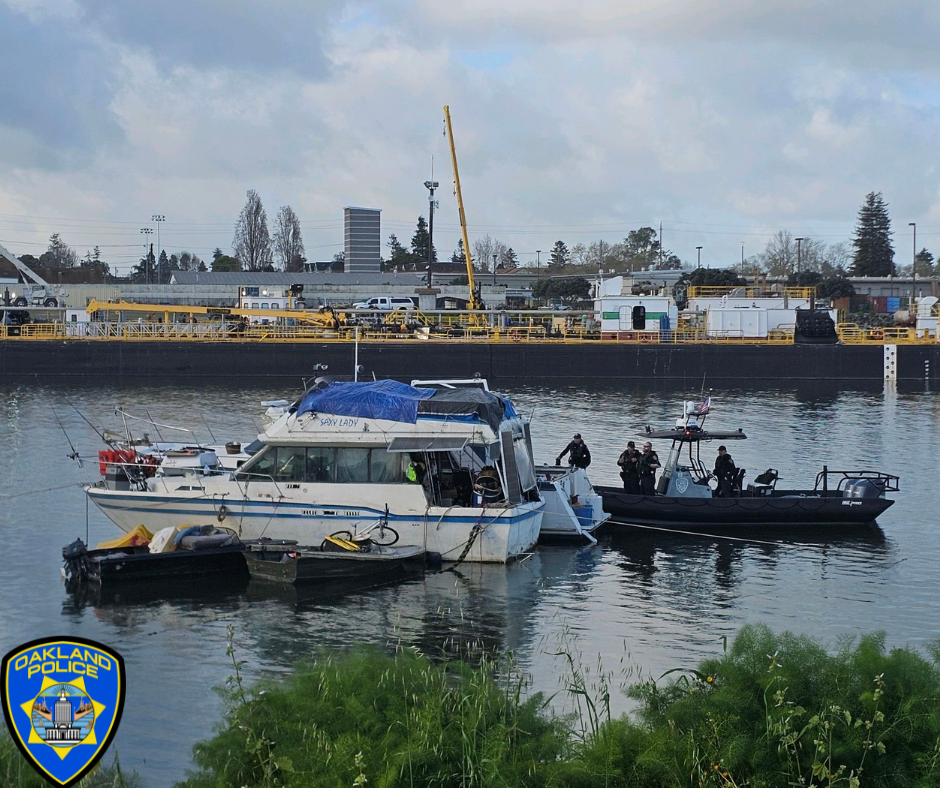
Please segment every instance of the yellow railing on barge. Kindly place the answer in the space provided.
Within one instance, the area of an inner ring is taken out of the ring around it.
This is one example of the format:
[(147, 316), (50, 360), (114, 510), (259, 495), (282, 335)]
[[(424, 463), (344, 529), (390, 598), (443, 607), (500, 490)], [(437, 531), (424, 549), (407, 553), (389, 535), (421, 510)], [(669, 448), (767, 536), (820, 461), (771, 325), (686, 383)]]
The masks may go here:
[[(677, 330), (603, 332), (576, 327), (551, 329), (542, 325), (499, 327), (461, 325), (455, 322), (438, 330), (391, 325), (381, 329), (360, 325), (358, 332), (359, 339), (366, 342), (544, 344), (598, 343), (609, 344), (666, 345), (687, 344), (788, 345), (794, 342), (793, 326), (772, 330), (766, 338), (745, 337), (735, 332), (707, 332), (701, 328), (683, 327)], [(356, 327), (345, 326), (334, 329), (308, 325), (197, 323), (148, 323), (138, 322), (36, 323), (19, 326), (0, 325), (0, 338), (27, 342), (46, 341), (102, 342), (111, 341), (171, 342), (258, 342), (262, 343), (351, 342), (356, 339)], [(838, 323), (837, 328), (838, 339), (845, 344), (937, 344), (935, 333), (906, 327), (862, 328), (852, 323)]]

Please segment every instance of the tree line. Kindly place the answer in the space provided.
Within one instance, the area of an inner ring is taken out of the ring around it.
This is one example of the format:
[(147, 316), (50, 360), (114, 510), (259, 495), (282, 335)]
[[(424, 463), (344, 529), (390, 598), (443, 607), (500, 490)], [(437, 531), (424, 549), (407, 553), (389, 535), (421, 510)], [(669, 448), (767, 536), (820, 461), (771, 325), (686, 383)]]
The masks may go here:
[[(858, 212), (854, 235), (849, 242), (826, 243), (811, 237), (795, 238), (789, 230), (779, 230), (767, 242), (763, 251), (732, 267), (743, 276), (763, 274), (786, 279), (814, 273), (824, 280), (855, 276), (915, 275), (925, 277), (940, 274), (940, 259), (923, 246), (910, 265), (896, 265), (888, 207), (881, 193), (870, 192)], [(163, 249), (155, 261), (152, 250), (142, 256), (128, 277), (135, 282), (168, 282), (173, 271), (279, 271), (302, 271), (306, 258), (300, 220), (289, 204), (278, 208), (273, 231), (269, 230), (267, 213), (256, 190), (248, 190), (245, 204), (237, 218), (231, 255), (217, 247), (208, 266), (199, 256), (186, 250), (168, 254)], [(631, 231), (617, 244), (601, 240), (570, 246), (560, 238), (545, 254), (544, 263), (547, 274), (588, 276), (601, 272), (629, 273), (644, 270), (681, 269), (684, 261), (663, 246), (657, 230), (646, 225)], [(49, 272), (77, 268), (95, 272), (96, 278), (109, 279), (111, 268), (97, 245), (81, 257), (57, 233), (50, 237), (47, 250), (39, 256), (21, 255), (21, 259), (32, 268)], [(388, 237), (388, 258), (382, 261), (384, 270), (424, 271), (428, 260), (438, 261), (437, 250), (432, 246), (427, 220), (420, 215), (408, 247), (401, 243), (394, 233)], [(473, 266), (480, 271), (507, 270), (520, 266), (519, 255), (511, 246), (487, 234), (472, 241)], [(453, 264), (467, 262), (462, 239), (449, 258)], [(333, 260), (342, 261), (341, 252)]]

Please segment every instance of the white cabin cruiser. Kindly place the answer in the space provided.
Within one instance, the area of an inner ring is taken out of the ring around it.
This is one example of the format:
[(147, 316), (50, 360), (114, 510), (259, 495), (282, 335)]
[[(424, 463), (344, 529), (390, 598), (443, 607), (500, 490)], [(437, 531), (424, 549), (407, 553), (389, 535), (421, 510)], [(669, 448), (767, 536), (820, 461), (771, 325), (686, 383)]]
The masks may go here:
[(85, 488), (88, 495), (110, 519), (127, 532), (143, 521), (151, 530), (211, 521), (222, 522), (245, 539), (267, 537), (317, 545), (331, 533), (360, 530), (388, 512), (388, 522), (400, 535), (400, 543), (440, 553), (445, 561), (465, 560), (503, 563), (530, 550), (538, 540), (545, 504), (539, 495), (527, 425), (508, 399), (480, 388), (434, 390), (386, 380), (364, 383), (331, 383), (309, 391), (258, 437), (264, 447), (235, 471), (192, 468), (179, 475), (142, 474), (121, 485), (103, 481)]

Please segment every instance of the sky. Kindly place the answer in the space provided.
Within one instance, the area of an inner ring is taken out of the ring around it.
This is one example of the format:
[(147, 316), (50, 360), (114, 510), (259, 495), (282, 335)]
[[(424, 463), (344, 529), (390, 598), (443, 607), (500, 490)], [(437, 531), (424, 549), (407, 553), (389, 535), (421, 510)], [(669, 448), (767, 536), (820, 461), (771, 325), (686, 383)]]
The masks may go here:
[(161, 246), (170, 252), (186, 249), (208, 259), (214, 248), (231, 249), (234, 224), (249, 188), (259, 191), (271, 224), (280, 205), (291, 205), (301, 219), (308, 260), (327, 260), (342, 249), (344, 205), (382, 208), (383, 243), (393, 231), (407, 244), (419, 213), (427, 215), (427, 178), (440, 180), (434, 244), (445, 257), (457, 246), (459, 227), (442, 107), (450, 105), (471, 242), (486, 233), (514, 247), (523, 263), (545, 258), (553, 243), (617, 242), (638, 226), (664, 226), (664, 245), (690, 263), (702, 245), (702, 265), (725, 266), (762, 251), (769, 236), (781, 229), (830, 242), (849, 240), (858, 208), (869, 191), (883, 192), (893, 220), (897, 263), (908, 264), (912, 253), (911, 222), (916, 222), (918, 244), (940, 254), (940, 3), (908, 0), (724, 0), (476, 0), (472, 3), (318, 0), (136, 0), (0, 0), (0, 242), (18, 254), (43, 252), (53, 231), (82, 254), (95, 245), (123, 273), (140, 257), (153, 214), (162, 214)]

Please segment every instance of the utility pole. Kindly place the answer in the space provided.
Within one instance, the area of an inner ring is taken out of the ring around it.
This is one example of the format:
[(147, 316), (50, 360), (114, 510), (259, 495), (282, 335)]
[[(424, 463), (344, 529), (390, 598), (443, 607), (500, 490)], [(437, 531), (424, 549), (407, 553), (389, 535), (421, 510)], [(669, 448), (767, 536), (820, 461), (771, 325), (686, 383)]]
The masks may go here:
[(540, 278), (540, 251), (542, 250), (536, 250), (537, 258), (537, 278)]
[(917, 255), (916, 242), (916, 222), (910, 222), (909, 224), (913, 229), (913, 245), (912, 268), (912, 285), (911, 300), (909, 310), (912, 315), (914, 311), (914, 299), (916, 294), (915, 290), (916, 274), (916, 259)]
[(661, 271), (663, 268), (663, 256), (664, 252), (662, 238), (662, 221), (660, 221), (659, 226), (659, 267)]
[(696, 246), (697, 254), (697, 268), (701, 270), (701, 251), (703, 247), (701, 246)]
[(799, 237), (795, 239), (797, 246), (797, 251), (798, 255), (797, 266), (797, 271), (798, 275), (802, 273), (801, 260), (801, 243), (804, 239), (803, 237)]
[(157, 284), (161, 284), (161, 274), (159, 264), (159, 257), (162, 252), (162, 248), (160, 242), (160, 224), (165, 221), (165, 216), (161, 214), (152, 214), (152, 219), (157, 225), (157, 253), (156, 264)]
[[(438, 204), (434, 197), (435, 191), (439, 186), (439, 182), (433, 180), (433, 157), (432, 159), (432, 179), (424, 182), (424, 186), (429, 190), (429, 239), (427, 263), (427, 286), (429, 289), (432, 285), (433, 243), (433, 229), (434, 211)], [(468, 250), (464, 249), (465, 256)]]
[(744, 242), (741, 242), (741, 276), (744, 277), (745, 275), (745, 254), (744, 250), (745, 246)]
[(497, 264), (498, 254), (495, 252), (492, 256), (493, 260), (493, 284), (495, 288), (497, 281)]
[(152, 253), (152, 245), (149, 241), (149, 237), (153, 232), (152, 228), (141, 228), (140, 233), (145, 235), (145, 242), (144, 247), (147, 253), (145, 269), (147, 284), (150, 284), (150, 256)]

